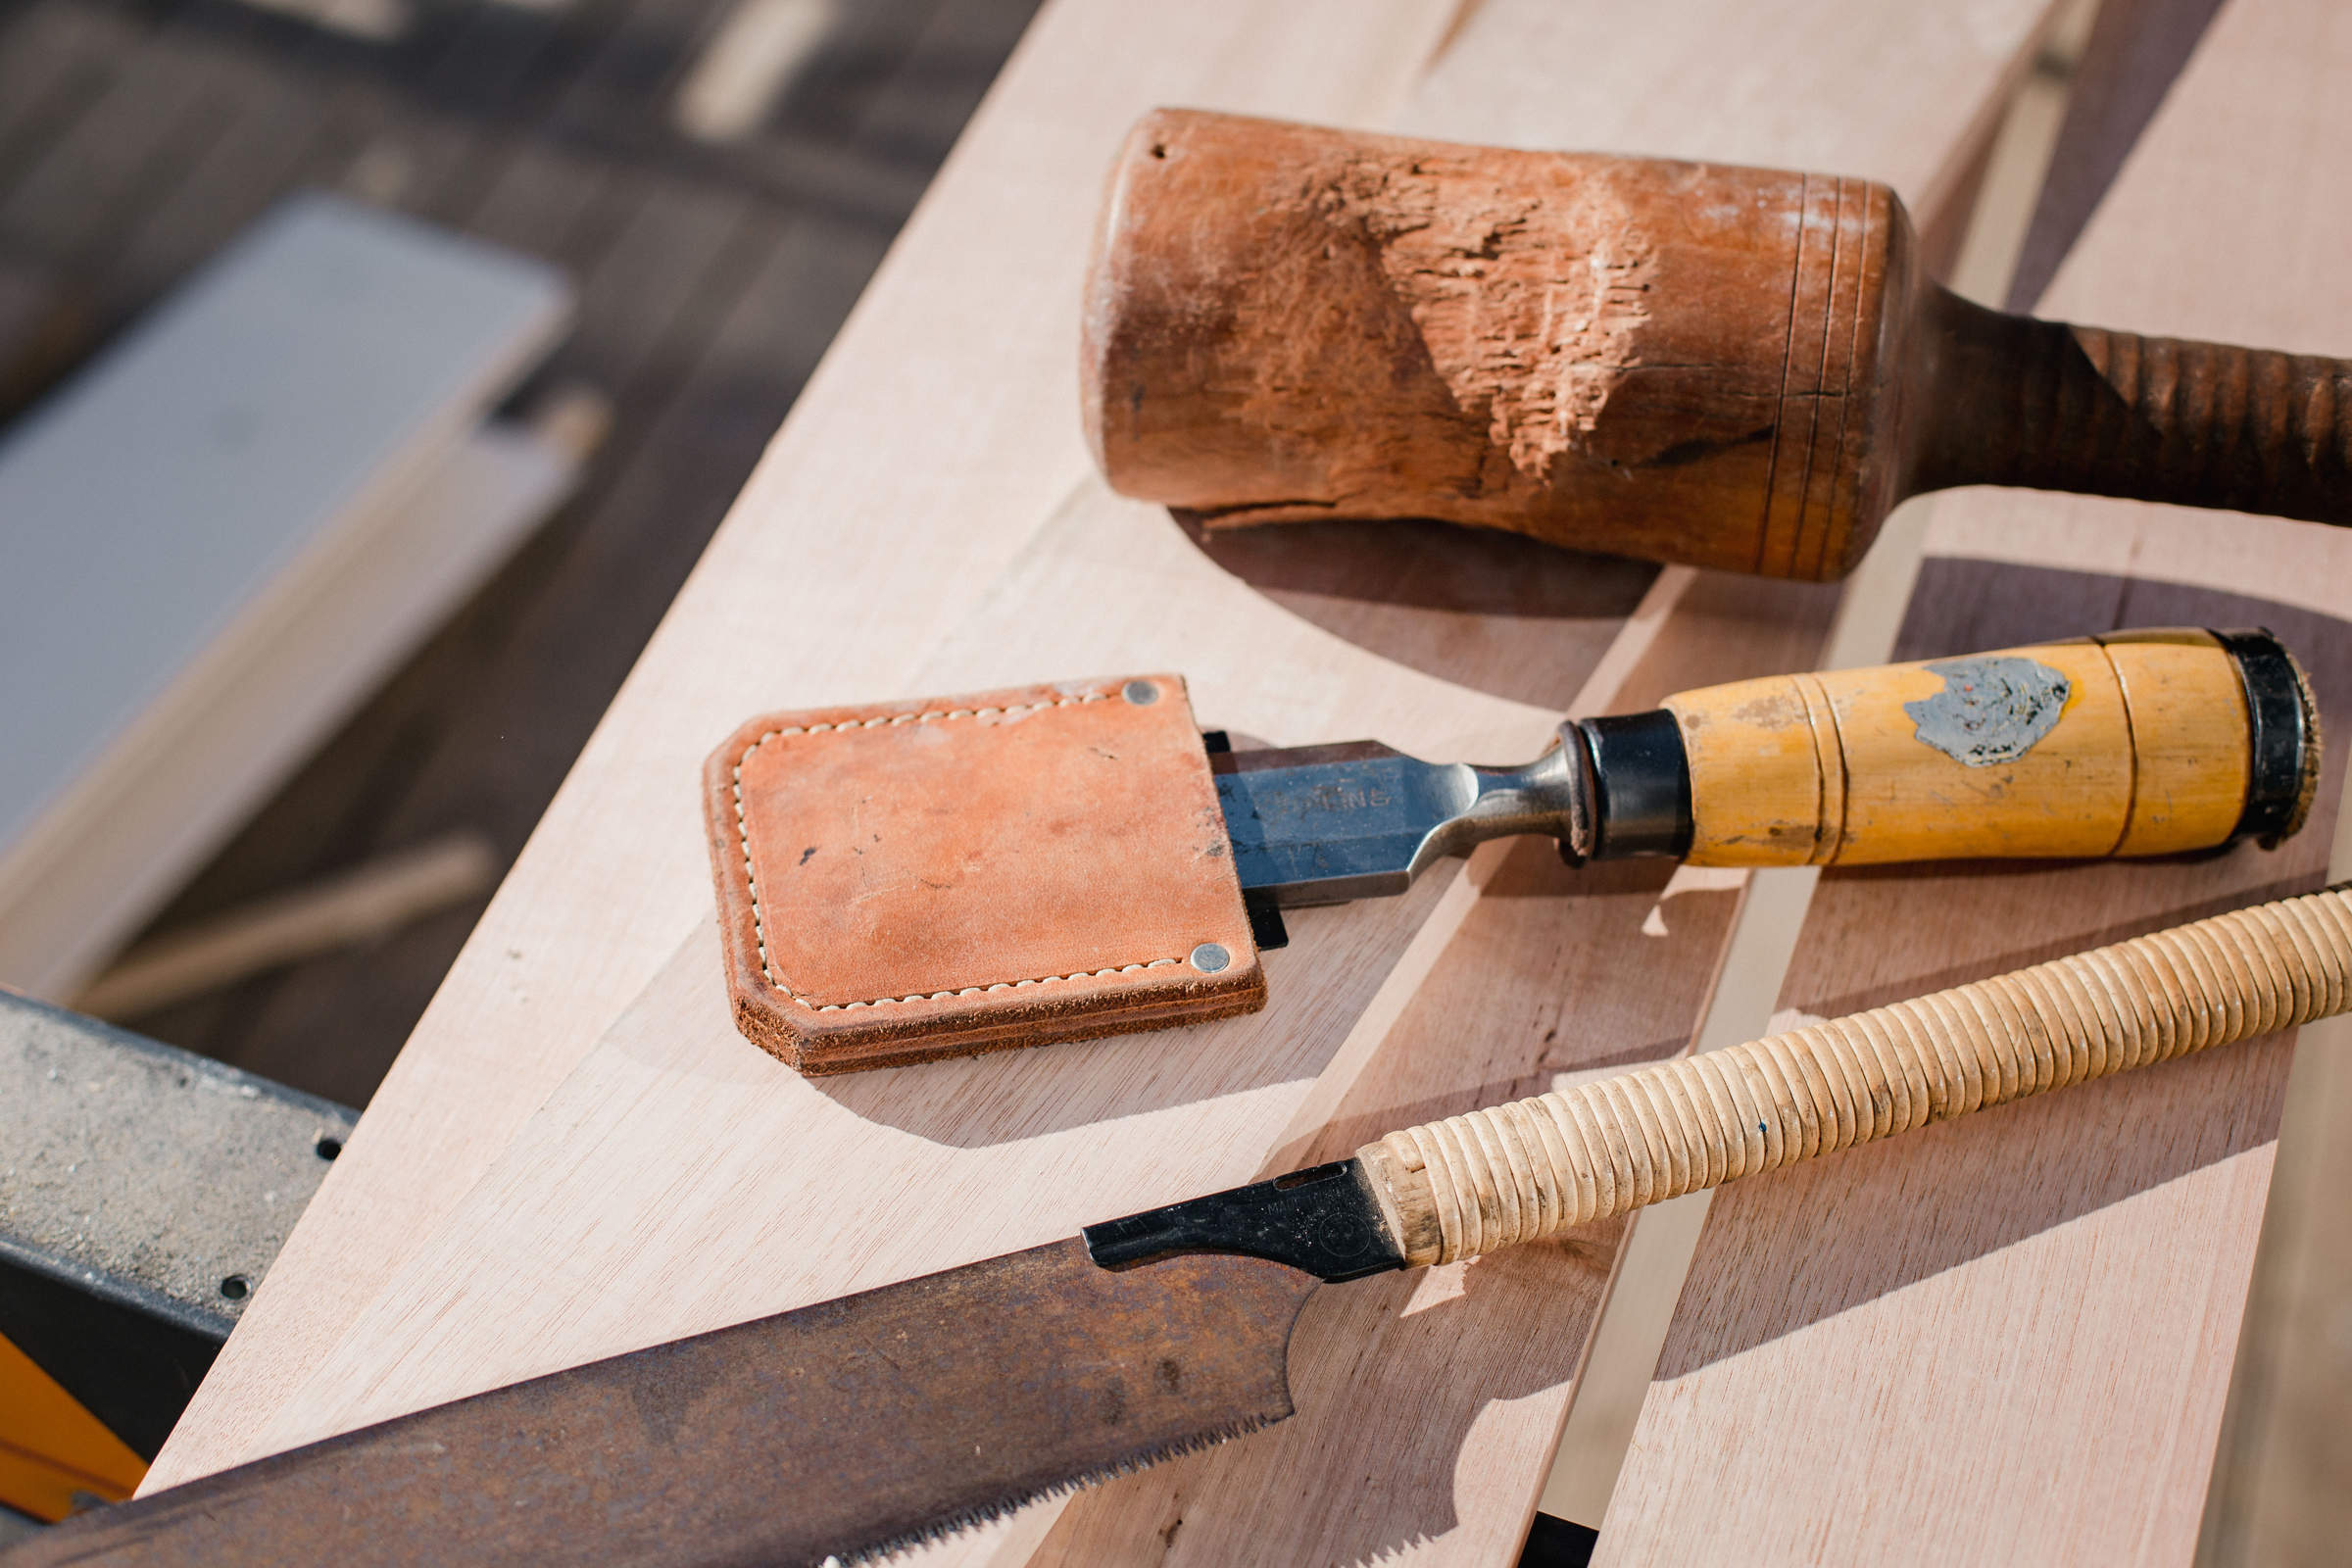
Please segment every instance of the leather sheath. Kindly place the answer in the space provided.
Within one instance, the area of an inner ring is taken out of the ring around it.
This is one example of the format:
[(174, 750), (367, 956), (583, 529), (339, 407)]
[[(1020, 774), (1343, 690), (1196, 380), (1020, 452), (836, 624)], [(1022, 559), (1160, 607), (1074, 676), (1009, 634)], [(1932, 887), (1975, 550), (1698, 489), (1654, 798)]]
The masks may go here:
[(747, 1037), (807, 1074), (832, 1073), (1172, 1025), (1258, 1009), (1266, 989), (1205, 753), (1181, 676), (1154, 674), (913, 701), (774, 713), (747, 722), (708, 760), (706, 805), (727, 976), (737, 1025)]

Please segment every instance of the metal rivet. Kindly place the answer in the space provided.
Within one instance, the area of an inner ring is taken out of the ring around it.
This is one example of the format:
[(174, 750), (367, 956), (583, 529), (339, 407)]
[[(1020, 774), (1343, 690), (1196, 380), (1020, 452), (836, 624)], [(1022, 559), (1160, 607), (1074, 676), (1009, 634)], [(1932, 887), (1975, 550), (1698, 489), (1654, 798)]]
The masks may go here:
[(1231, 956), (1226, 948), (1217, 943), (1204, 943), (1195, 948), (1188, 958), (1192, 966), (1204, 973), (1214, 973), (1226, 969), (1231, 963)]
[(1159, 694), (1157, 686), (1152, 682), (1139, 679), (1129, 681), (1124, 685), (1122, 694), (1128, 703), (1138, 706), (1148, 706), (1157, 701)]

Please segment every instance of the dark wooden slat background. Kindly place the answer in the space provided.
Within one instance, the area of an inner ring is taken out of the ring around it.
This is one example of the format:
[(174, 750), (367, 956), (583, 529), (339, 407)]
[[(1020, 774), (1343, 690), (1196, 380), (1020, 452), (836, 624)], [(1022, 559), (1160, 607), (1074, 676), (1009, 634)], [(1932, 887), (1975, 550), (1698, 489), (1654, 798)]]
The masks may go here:
[[(512, 859), (887, 246), (1027, 23), (1037, 0), (850, 0), (791, 88), (753, 134), (721, 145), (685, 137), (671, 122), (678, 85), (730, 9), (724, 0), (580, 0), (554, 6), (418, 0), (402, 34), (381, 44), (225, 0), (142, 5), (110, 0), (9, 0), (0, 6), (0, 418), (17, 410), (282, 196), (301, 187), (329, 187), (546, 259), (570, 275), (582, 303), (574, 334), (517, 400), (577, 381), (610, 398), (615, 418), (578, 493), (258, 814), (153, 924), (156, 933), (458, 829), (483, 833)], [(422, 920), (378, 945), (310, 960), (129, 1021), (142, 1031), (351, 1104), (365, 1103), (480, 913), (479, 901)]]

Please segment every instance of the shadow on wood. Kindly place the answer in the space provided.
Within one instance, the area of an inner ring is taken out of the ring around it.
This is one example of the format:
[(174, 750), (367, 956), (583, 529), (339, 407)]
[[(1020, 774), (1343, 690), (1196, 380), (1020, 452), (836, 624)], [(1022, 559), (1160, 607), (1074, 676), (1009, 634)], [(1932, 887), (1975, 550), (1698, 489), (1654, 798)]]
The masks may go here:
[[(1871, 1147), (1722, 1190), (1656, 1376), (1659, 1387), (2059, 1228), (2084, 1223), (2206, 1167), (2266, 1152), (2277, 1131), (2290, 1039), (2273, 1037), (1926, 1130), (1901, 1146)], [(2340, 743), (2328, 762), (2310, 826), (2282, 846), (2139, 861), (1992, 868), (1972, 865), (1828, 872), (1782, 996), (1812, 1016), (1835, 1016), (2250, 903), (2311, 890), (2323, 878), (2345, 758)], [(2304, 662), (2329, 726), (2341, 731), (2352, 687), (2352, 622), (2275, 602), (2181, 585), (1966, 560), (1927, 562), (1901, 641), (1906, 657), (2097, 627), (2168, 623), (2270, 626)], [(1894, 1369), (1855, 1365), (1856, 1397)]]
[[(1474, 1427), (1510, 1414), (1510, 1406), (1575, 1376), (1585, 1349), (1583, 1334), (1531, 1335), (1500, 1357), (1463, 1327), (1493, 1296), (1542, 1296), (1554, 1303), (1563, 1321), (1583, 1321), (1597, 1307), (1623, 1225), (1613, 1222), (1439, 1270), (1375, 1277), (1317, 1294), (1294, 1330), (1289, 1376), (1298, 1413), (1274, 1428), (1073, 1498), (1032, 1568), (1134, 1561), (1135, 1517), (1146, 1496), (1159, 1509), (1161, 1542), (1174, 1547), (1192, 1500), (1232, 1490), (1236, 1477), (1276, 1473), (1288, 1478), (1289, 1504), (1321, 1519), (1317, 1562), (1373, 1563), (1447, 1535), (1459, 1525), (1453, 1464), (1398, 1466), (1373, 1480), (1348, 1464), (1356, 1449), (1346, 1435), (1409, 1419), (1416, 1451), (1438, 1456), (1463, 1453)], [(1379, 1506), (1360, 1506), (1363, 1492), (1377, 1487)], [(1445, 1398), (1429, 1398), (1432, 1382), (1448, 1390)]]
[[(1256, 529), (1209, 531), (1197, 514), (1178, 512), (1175, 519), (1210, 560), (1294, 613), (1377, 654), (1431, 674), (1536, 705), (1559, 707), (1573, 695), (1588, 660), (1568, 658), (1566, 645), (1601, 644), (1640, 601), (1657, 572), (1649, 564), (1563, 549), (1524, 537), (1433, 520), (1334, 520)], [(1496, 658), (1497, 644), (1519, 657)]]
[[(1317, 1077), (1342, 1045), (1354, 1019), (1451, 879), (1432, 874), (1402, 897), (1291, 912), (1292, 945), (1264, 956), (1270, 1003), (1259, 1012), (1211, 1024), (1058, 1044), (1006, 1056), (999, 1054), (808, 1080), (813, 1087), (856, 1116), (961, 1150), (983, 1148)], [(1352, 976), (1338, 999), (1284, 976), (1286, 968), (1349, 964)]]

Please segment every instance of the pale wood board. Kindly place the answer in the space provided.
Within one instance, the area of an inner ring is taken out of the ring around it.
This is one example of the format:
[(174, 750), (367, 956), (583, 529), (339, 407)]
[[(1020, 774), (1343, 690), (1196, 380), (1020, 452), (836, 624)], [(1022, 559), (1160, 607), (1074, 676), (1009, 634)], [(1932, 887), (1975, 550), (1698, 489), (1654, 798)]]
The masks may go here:
[(339, 525), (333, 547), (301, 564), (187, 665), (16, 849), (0, 906), (0, 950), (24, 961), (22, 990), (53, 1000), (69, 997), (287, 774), (368, 696), (368, 692), (561, 504), (580, 476), (577, 457), (517, 424), (495, 419), (465, 436), (413, 481)]
[[(1604, 1518), (1713, 1197), (1702, 1191), (1639, 1213), (1630, 1226), (1539, 1507), (1555, 1517), (1590, 1524)], [(1943, 220), (1953, 256), (1945, 284), (1971, 300), (1999, 300), (2018, 262), (2029, 217), (2054, 159), (2075, 79), (2106, 70), (2119, 41), (2113, 34), (2088, 51), (2085, 34), (2113, 9), (2093, 0), (2066, 0), (2046, 18), (2040, 40), (1982, 162), (1983, 175), (1965, 222)], [(1749, 880), (1728, 940), (1723, 971), (1691, 1050), (1714, 1050), (1766, 1035), (1821, 871), (1807, 867), (1765, 869)], [(1833, 670), (1889, 661), (1919, 571), (1936, 502), (1928, 498), (1893, 514), (1845, 587), (1820, 663)]]
[[(1407, 1559), (1511, 1561), (1523, 1537), (1546, 1455), (1577, 1389), (1577, 1354), (1595, 1318), (1603, 1261), (1623, 1230), (1610, 1226), (1566, 1244), (1567, 1261), (1521, 1277), (1493, 1266), (1466, 1301), (1459, 1270), (1442, 1270), (1423, 1289), (1304, 1322), (1292, 1366), (1305, 1414), (1276, 1432), (1076, 1498), (1057, 1529), (1009, 1545), (991, 1562), (1015, 1563), (1042, 1537), (1045, 1562)], [(1337, 1130), (1287, 1140), (1267, 1170), (1342, 1152), (1388, 1126), (1539, 1089), (1586, 1072), (1681, 1051), (1701, 1016), (1743, 876), (1684, 869), (1641, 918), (1611, 923), (1544, 897), (1542, 858), (1519, 847), (1505, 869), (1474, 859), (1463, 907), (1441, 905), (1415, 945), (1440, 951), (1399, 967), (1299, 1120), (1335, 1119)], [(1580, 69), (1544, 49), (1525, 10), (1480, 13), (1501, 29), (1487, 59), (1447, 75), (1460, 54), (1436, 70), (1404, 117), (1418, 130), (1537, 144), (1572, 140), (1773, 162), (1821, 122), (1792, 127), (1788, 103), (1757, 104), (1751, 77), (1702, 83), (1737, 95), (1737, 124), (1728, 127), (1670, 94), (1672, 124), (1639, 123), (1657, 99), (1629, 94), (1627, 122), (1546, 132), (1562, 114), (1537, 84), (1589, 79), (1615, 64), (1584, 29)], [(1814, 661), (1835, 597), (1830, 591), (1704, 577), (1650, 642), (1651, 660), (1690, 660), (1672, 675), (1642, 671), (1616, 687), (1616, 706), (1637, 708), (1671, 690), (1724, 678), (1722, 671), (1803, 667)], [(1712, 19), (1740, 59), (1801, 77), (1809, 45), (1778, 31), (1776, 15), (1743, 33), (1737, 18)], [(1919, 214), (1932, 227), (1952, 228), (1971, 141), (1991, 132), (1988, 113), (1950, 153)], [(1682, 1027), (1651, 1035), (1596, 1012), (1646, 984), (1662, 988)], [(1699, 944), (1677, 969), (1659, 950), (1668, 933)], [(1691, 16), (1658, 18), (1658, 31), (1688, 48)], [(1879, 554), (1917, 550), (1917, 533), (1898, 522)], [(1614, 978), (1602, 987), (1559, 986), (1575, 965)], [(1484, 95), (1489, 74), (1527, 83), (1529, 93)], [(1443, 92), (1459, 122), (1419, 118)], [(1917, 172), (1880, 165), (1877, 172), (1910, 189)], [(1770, 124), (1752, 144), (1710, 140)], [(1428, 1401), (1436, 1388), (1449, 1389), (1443, 1421)], [(1433, 1303), (1449, 1306), (1426, 1329), (1416, 1315)], [(1645, 27), (1630, 47), (1655, 49)]]
[[(1719, 1192), (1594, 1560), (1629, 1565), (1736, 1554), (1742, 1562), (2186, 1562), (2194, 1553), (2290, 1057), (2279, 1039), (2011, 1108)], [(2342, 79), (2352, 65), (2352, 18), (2311, 0), (2237, 0), (2216, 23), (2044, 302), (2048, 313), (2133, 328), (2340, 352), (2352, 345), (2352, 316), (2328, 273), (2345, 241)], [(2316, 527), (2051, 497), (1970, 494), (1939, 502), (1910, 637), (2106, 616), (2268, 619), (2305, 655), (2332, 716), (2352, 691), (2352, 536)], [(1823, 1015), (1992, 971), (2060, 950), (2312, 884), (2322, 873), (2342, 774), (2339, 742), (2309, 832), (2272, 855), (2246, 848), (2213, 860), (1957, 874), (1826, 874), (1782, 1001), (1791, 1010)]]
[[(1515, 756), (1540, 745), (1558, 709), (1808, 662), (1828, 611), (1829, 591), (1662, 578), (1695, 612), (1670, 641), (1653, 603), (1648, 662), (1601, 657), (1640, 581), (1617, 567), (1503, 548), (1454, 606), (1547, 582), (1539, 613), (1503, 620), (1392, 594), (1365, 608), (1363, 588), (1429, 536), (1332, 529), (1311, 537), (1350, 552), (1318, 579), (1294, 551), (1205, 556), (1163, 514), (1103, 495), (1078, 460), (1053, 488), (973, 451), (958, 481), (952, 452), (906, 451), (880, 401), (905, 294), (944, 311), (948, 292), (912, 261), (935, 243), (994, 281), (992, 244), (1021, 227), (956, 184), (961, 166), (1015, 136), (994, 121), (1092, 15), (1069, 5), (1048, 15), (785, 432), (305, 1223), (254, 1312), (165, 1458), (176, 1474), (467, 1389), (1059, 1234), (1099, 1214), (1239, 1179), (1335, 1136), (1609, 1059), (1681, 1049), (1706, 993), (1732, 890), (1720, 883), (1580, 879), (1518, 856), (1482, 856), (1467, 884), (1433, 881), (1409, 900), (1300, 915), (1293, 948), (1268, 958), (1274, 1004), (1256, 1019), (1133, 1040), (811, 1085), (760, 1058), (728, 1030), (702, 926), (708, 896), (686, 780), (710, 739), (759, 708), (1169, 662), (1188, 670), (1203, 721), (1285, 744), (1369, 732), (1430, 754)], [(1363, 1295), (1395, 1375), (1421, 1389), (1437, 1354), (1489, 1358), (1542, 1322), (1551, 1343), (1504, 1419), (1431, 1422), (1401, 1470), (1454, 1481), (1377, 1509), (1274, 1510), (1301, 1474), (1288, 1463), (1217, 1483), (1217, 1517), (1184, 1550), (1211, 1561), (1279, 1511), (1302, 1552), (1433, 1548), (1448, 1560), (1507, 1560), (1525, 1527), (1570, 1388), (1608, 1239), (1479, 1275), (1478, 1308), (1397, 1318)], [(1807, 25), (1877, 28), (1883, 49), (1948, 87), (1911, 100), (1902, 125), (1854, 126), (1856, 155), (1908, 145), (1929, 179), (2000, 83), (2039, 8), (2019, 5), (2006, 48), (1961, 53), (1893, 20), (1816, 8)], [(930, 588), (920, 613), (898, 605), (898, 585), (942, 564), (878, 539), (860, 553), (825, 522), (829, 498), (924, 537), (981, 582)], [(996, 435), (1045, 453), (1075, 391), (1064, 361), (1028, 380), (1025, 361), (993, 375), (994, 409), (1031, 399)], [(1135, 1550), (1157, 1550), (1163, 1527), (1109, 1492), (1090, 1518)], [(1488, 46), (1578, 53), (1578, 33), (1522, 16)], [(958, 324), (954, 353), (1004, 360), (1002, 312)], [(1076, 264), (1022, 327), (1067, 335)], [(587, 996), (626, 1014), (595, 1043), (562, 1033)], [(955, 1543), (945, 1555), (1027, 1548), (1043, 1520)], [(983, 573), (981, 523), (1013, 527), (1025, 496), (1029, 531)], [(1668, 82), (1697, 116), (1709, 99), (1701, 59), (1680, 60)], [(1414, 940), (1430, 906), (1452, 907), (1462, 951)], [(844, 594), (873, 605), (855, 637), (823, 607)], [(321, 1301), (280, 1282), (331, 1290), (330, 1267), (365, 1279)], [(1489, 7), (1446, 58), (1450, 69), (1493, 16)], [(470, 1194), (422, 1154), (482, 1177)], [(533, 1000), (495, 1004), (502, 971)], [(1315, 1451), (1337, 1473), (1357, 1462), (1330, 1444)], [(1727, 144), (1726, 155), (1773, 161), (1770, 146)], [(1394, 964), (1421, 980), (1400, 992), (1384, 982)], [(957, 1227), (893, 1221), (948, 1212)], [(1507, 888), (1491, 907), (1463, 887)], [(965, 223), (933, 237), (943, 207)]]
[(540, 1103), (657, 974), (710, 904), (693, 783), (702, 754), (746, 714), (788, 704), (861, 700), (913, 689), (927, 647), (976, 606), (997, 575), (1089, 475), (1077, 411), (1075, 304), (1106, 152), (1136, 114), (1171, 99), (1345, 121), (1379, 114), (1399, 95), (1448, 20), (1447, 0), (1330, 1), (1270, 9), (1232, 1), (1149, 10), (1086, 0), (1053, 6), (1030, 31), (869, 287), (485, 917), (277, 1264), (149, 1476), (153, 1488), (248, 1453), (270, 1413), (451, 1210)]
[(127, 1017), (181, 998), (200, 995), (309, 955), (374, 941), (428, 912), (479, 896), (496, 882), (494, 849), (479, 834), (457, 833), (365, 864), (332, 879), (293, 888), (130, 949), (73, 999), (73, 1009), (113, 1020)]
[[(2309, 1024), (2299, 1033), (2281, 1119), (2271, 1191), (2196, 1561), (2209, 1568), (2253, 1564), (2328, 1568), (2342, 1555), (2345, 1476), (2352, 1471), (2352, 1431), (2342, 1417), (2352, 1395), (2352, 1337), (2343, 1332), (2352, 1280), (2352, 1211), (2338, 1199), (2352, 1170), (2352, 1144), (2342, 1133), (2352, 1122), (2352, 1019), (2341, 1016)], [(2339, 806), (2329, 879), (2352, 878), (2352, 812)]]
[[(1290, 1378), (1301, 1414), (1274, 1430), (1074, 1497), (1035, 1563), (1419, 1560), (1510, 1563), (1524, 1539), (1624, 1227), (1612, 1222), (1517, 1251), (1325, 1293), (1294, 1336)], [(1467, 883), (1477, 888), (1439, 954), (1388, 1013), (1367, 1008), (1362, 1064), (1337, 1059), (1263, 1171), (1338, 1157), (1396, 1126), (1544, 1091), (1572, 1079), (1683, 1051), (1703, 1012), (1743, 876), (1642, 861), (1567, 871), (1545, 844), (1518, 842), (1473, 864)], [(1636, 707), (1734, 669), (1806, 666), (1820, 644), (1835, 591), (1807, 585), (1757, 586), (1712, 575), (1695, 579), (1647, 652), (1615, 689), (1616, 706)]]
[(576, 466), (520, 433), (472, 427), (559, 337), (569, 309), (566, 286), (539, 264), (329, 198), (306, 198), (283, 206), (11, 430), (0, 457), (0, 705), (12, 741), (0, 754), (0, 979), (40, 995), (68, 995), (343, 714), (565, 492)]

